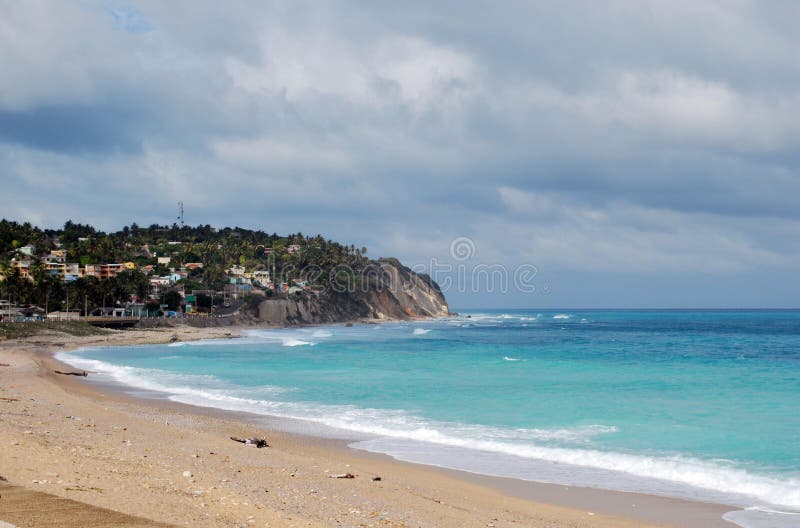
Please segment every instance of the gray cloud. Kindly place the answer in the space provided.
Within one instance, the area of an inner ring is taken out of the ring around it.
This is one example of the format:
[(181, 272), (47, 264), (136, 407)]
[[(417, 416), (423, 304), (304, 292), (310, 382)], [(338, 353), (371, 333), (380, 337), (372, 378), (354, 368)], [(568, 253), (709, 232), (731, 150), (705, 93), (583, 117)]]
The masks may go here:
[[(185, 201), (190, 222), (244, 225), (278, 231), (319, 232), (414, 261), (446, 256), (452, 236), (473, 236), (483, 260), (504, 263), (531, 261), (560, 281), (601, 272), (619, 284), (625, 273), (679, 273), (697, 285), (697, 272), (753, 277), (768, 270), (776, 277), (800, 263), (797, 238), (800, 146), (800, 39), (794, 31), (800, 16), (796, 2), (608, 2), (601, 10), (595, 2), (426, 3), (233, 2), (228, 4), (141, 1), (128, 3), (4, 2), (0, 29), (0, 167), (2, 215), (52, 225), (71, 217), (113, 228), (129, 222), (171, 222), (175, 201)], [(604, 304), (605, 289), (586, 289), (585, 303)], [(721, 300), (726, 287), (709, 285), (708, 296)], [(527, 304), (559, 302), (536, 297)], [(562, 299), (581, 302), (575, 291)]]
[(137, 109), (129, 103), (116, 106), (65, 105), (61, 106), (51, 105), (39, 106), (33, 109), (21, 111), (0, 111), (0, 140), (10, 143), (16, 143), (40, 149), (79, 154), (120, 150), (127, 151), (139, 150), (137, 123)]

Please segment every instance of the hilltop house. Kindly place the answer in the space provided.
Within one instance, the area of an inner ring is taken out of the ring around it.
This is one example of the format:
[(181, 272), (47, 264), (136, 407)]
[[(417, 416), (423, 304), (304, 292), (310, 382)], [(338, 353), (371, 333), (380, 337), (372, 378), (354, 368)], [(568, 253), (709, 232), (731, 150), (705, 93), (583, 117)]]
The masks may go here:
[(131, 262), (124, 263), (112, 263), (106, 264), (86, 265), (84, 269), (84, 276), (94, 276), (102, 280), (111, 278), (116, 276), (123, 271), (136, 269), (135, 263)]
[(44, 263), (45, 273), (50, 275), (62, 278), (62, 280), (75, 280), (80, 276), (82, 276), (82, 272), (78, 263), (67, 263), (51, 261)]
[(14, 258), (11, 262), (11, 267), (17, 269), (21, 278), (31, 278), (29, 273), (31, 264), (31, 260), (23, 260)]
[(50, 255), (44, 259), (51, 262), (65, 262), (67, 254), (66, 250), (60, 249), (50, 251)]
[(263, 287), (272, 288), (272, 283), (269, 270), (256, 270), (252, 272), (252, 278), (254, 283)]

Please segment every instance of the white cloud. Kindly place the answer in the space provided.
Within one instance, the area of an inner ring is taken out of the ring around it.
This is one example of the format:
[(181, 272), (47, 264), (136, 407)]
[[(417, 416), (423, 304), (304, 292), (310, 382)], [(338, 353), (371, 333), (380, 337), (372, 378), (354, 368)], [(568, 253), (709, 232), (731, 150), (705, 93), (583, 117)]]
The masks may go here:
[(625, 72), (620, 77), (616, 95), (618, 99), (607, 111), (610, 115), (628, 123), (655, 127), (676, 134), (698, 134), (712, 136), (726, 132), (735, 126), (737, 118), (740, 117), (741, 100), (731, 89), (722, 83), (695, 78), (668, 71), (660, 71), (652, 74), (644, 74), (636, 72)]
[(348, 99), (359, 99), (365, 94), (368, 81), (365, 75), (366, 70), (357, 51), (349, 46), (346, 41), (332, 38), (322, 33), (311, 36), (290, 34), (278, 28), (272, 27), (267, 29), (261, 40), (261, 63), (253, 64), (243, 61), (236, 57), (229, 57), (226, 62), (227, 70), (235, 86), (254, 94), (269, 95), (284, 93), (289, 100), (299, 100), (316, 95), (331, 95)]
[(429, 103), (443, 95), (453, 83), (468, 85), (476, 81), (476, 66), (469, 57), (454, 50), (434, 45), (422, 39), (404, 36), (400, 37), (384, 38), (378, 43), (376, 52), (370, 59), (373, 70), (378, 77), (397, 83), (401, 97), (405, 102), (420, 103)]
[[(432, 43), (419, 37), (403, 36), (389, 36), (380, 38), (369, 46), (358, 46), (339, 36), (335, 37), (322, 32), (311, 35), (290, 34), (278, 28), (269, 28), (262, 39), (260, 63), (252, 64), (231, 56), (226, 62), (226, 67), (234, 85), (255, 95), (267, 95), (284, 94), (289, 101), (305, 101), (309, 99), (333, 96), (366, 107), (394, 104), (396, 99), (417, 109), (423, 108), (452, 91), (453, 83), (469, 84), (474, 80), (476, 67), (471, 59), (462, 53)], [(387, 91), (386, 82), (396, 89)]]

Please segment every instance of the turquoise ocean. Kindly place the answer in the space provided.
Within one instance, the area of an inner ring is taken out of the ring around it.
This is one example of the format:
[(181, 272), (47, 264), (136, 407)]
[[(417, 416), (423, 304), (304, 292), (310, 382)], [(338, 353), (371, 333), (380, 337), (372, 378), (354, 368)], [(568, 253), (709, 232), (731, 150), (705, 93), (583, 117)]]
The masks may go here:
[(765, 528), (800, 525), (800, 311), (732, 311), (474, 310), (446, 320), (247, 331), (242, 338), (147, 346), (94, 348), (59, 354), (61, 360), (97, 373), (94, 377), (126, 385), (128, 390), (196, 405), (284, 418), (287, 430), (349, 439), (355, 448), (384, 453), (403, 460), (528, 480), (642, 492), (732, 505), (729, 519), (743, 526)]

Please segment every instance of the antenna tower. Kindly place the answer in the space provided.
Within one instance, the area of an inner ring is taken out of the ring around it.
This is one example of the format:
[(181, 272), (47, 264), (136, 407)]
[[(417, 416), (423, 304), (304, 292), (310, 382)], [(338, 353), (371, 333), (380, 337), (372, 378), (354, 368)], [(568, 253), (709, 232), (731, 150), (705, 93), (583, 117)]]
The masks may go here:
[(179, 224), (181, 228), (184, 227), (184, 205), (183, 201), (179, 201), (178, 204), (178, 215), (177, 219), (179, 220)]

